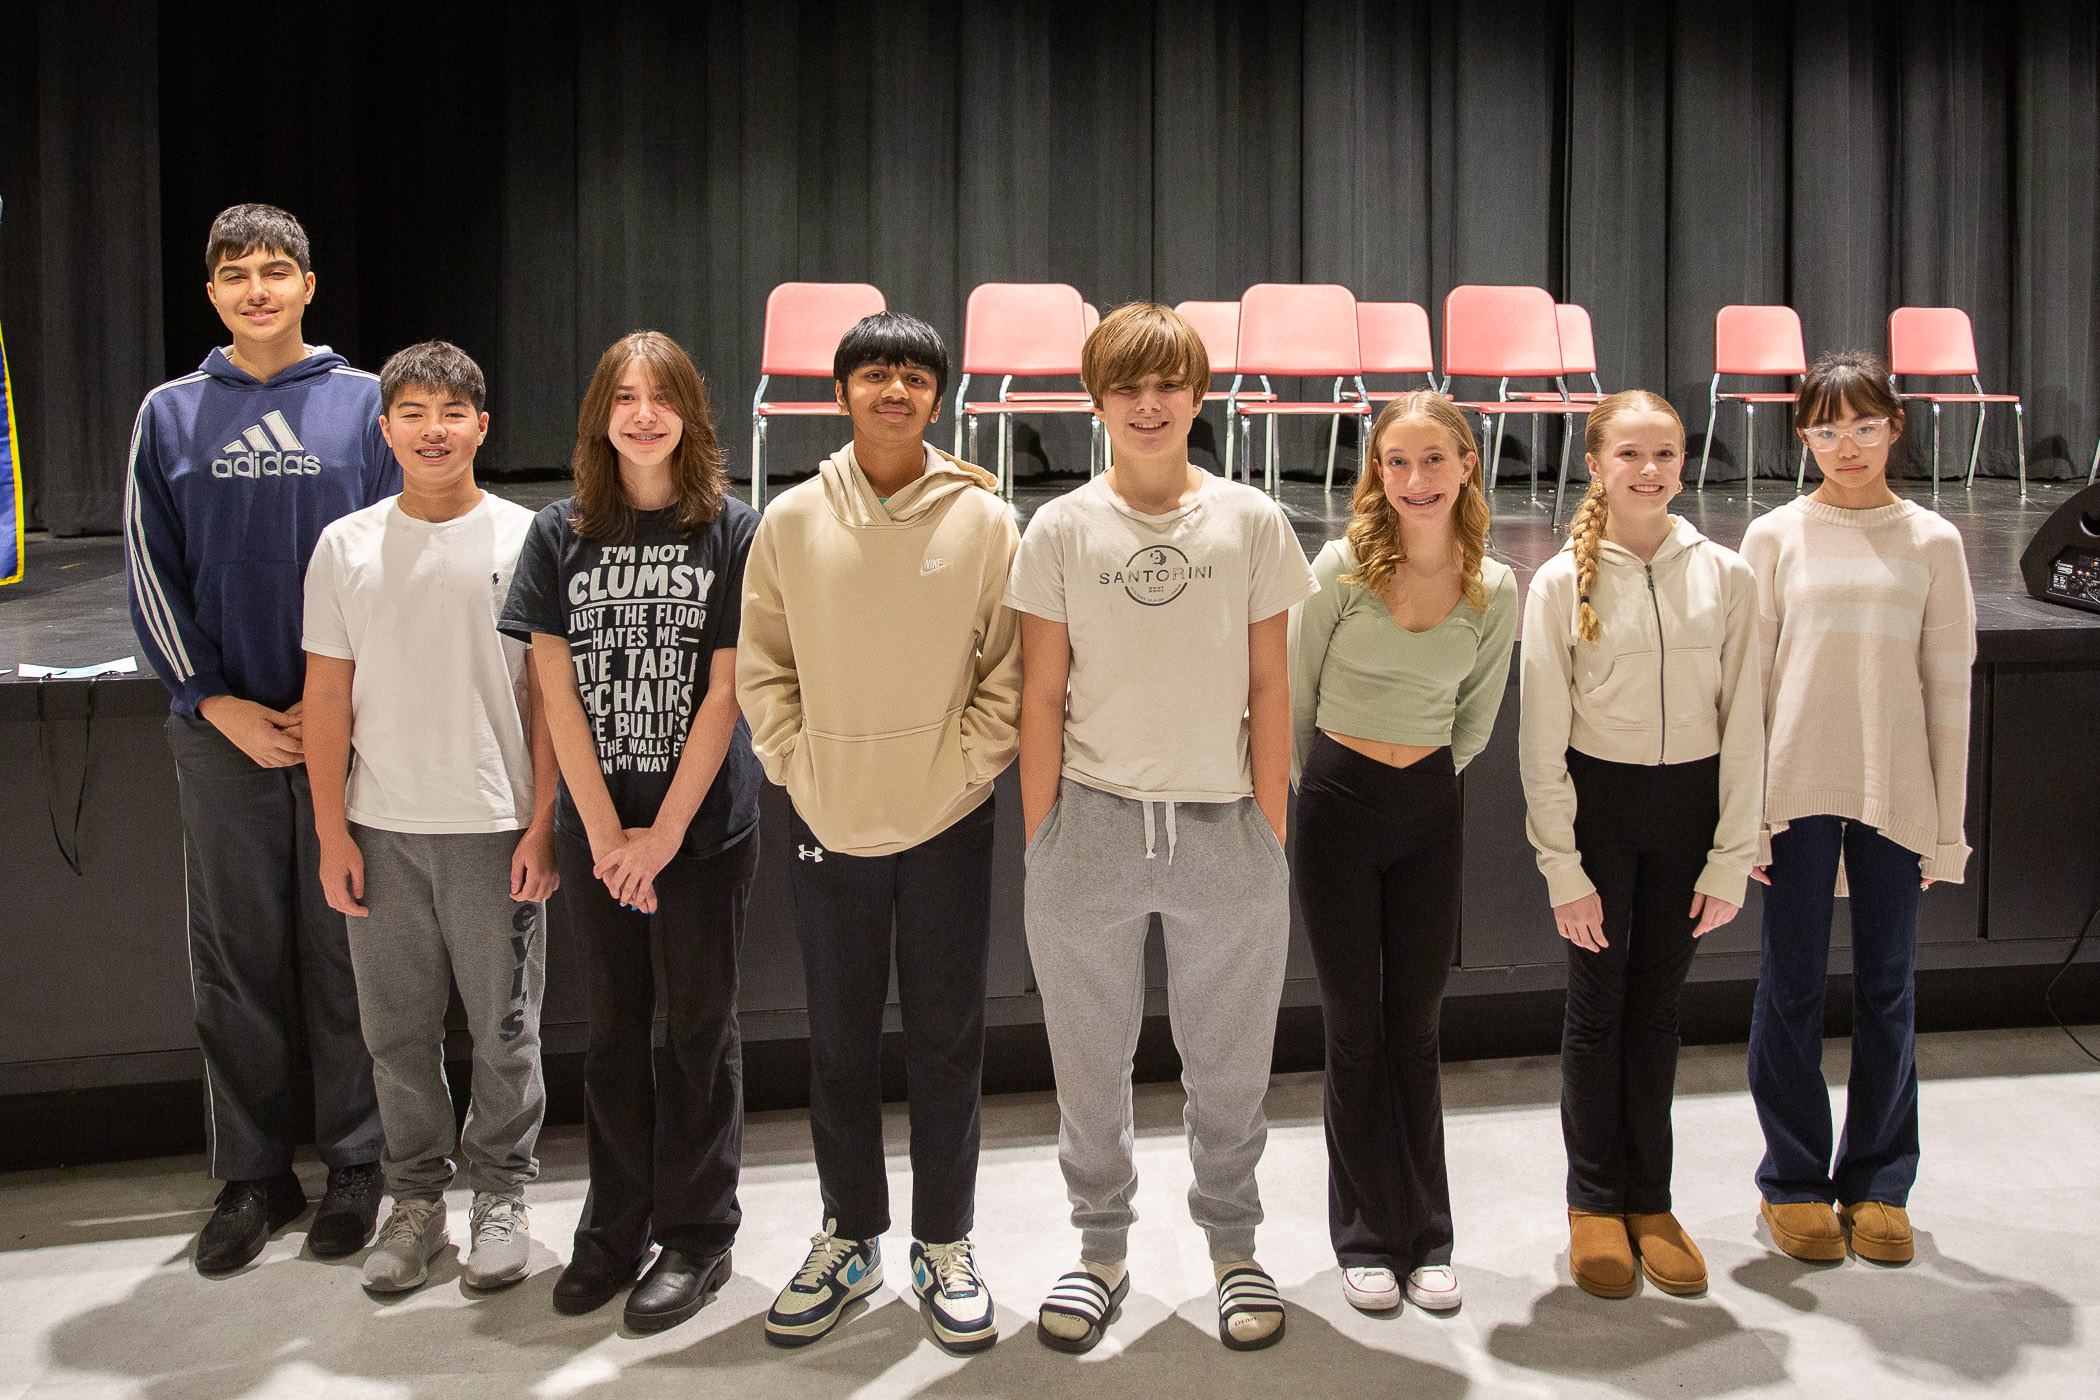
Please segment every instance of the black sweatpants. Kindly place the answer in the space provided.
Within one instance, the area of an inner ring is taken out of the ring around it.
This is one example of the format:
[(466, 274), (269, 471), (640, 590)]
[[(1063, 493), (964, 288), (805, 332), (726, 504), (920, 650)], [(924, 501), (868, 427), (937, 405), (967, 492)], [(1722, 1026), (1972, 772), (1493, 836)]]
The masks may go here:
[(1459, 923), (1461, 829), (1458, 781), (1448, 746), (1403, 769), (1359, 755), (1321, 733), (1315, 740), (1300, 781), (1291, 885), (1311, 943), (1322, 993), (1326, 1049), (1325, 1126), (1329, 1157), (1329, 1232), (1342, 1267), (1389, 1267), (1404, 1276), (1419, 1266), (1450, 1263), (1454, 1240), (1440, 1103), (1439, 1024), (1441, 1001), (1456, 948)]
[(1719, 757), (1672, 765), (1628, 765), (1594, 758), (1571, 749), (1565, 755), (1579, 803), (1573, 831), (1584, 871), (1596, 887), (1603, 907), (1604, 952), (1567, 945), (1567, 996), (1562, 1048), (1562, 1120), (1568, 1162), (1567, 1201), (1575, 1209), (1605, 1213), (1660, 1213), (1671, 1209), (1672, 1138), (1671, 1111), (1679, 1043), (1679, 996), (1696, 949), (1690, 910), (1695, 886), (1711, 850), (1719, 815)]
[[(741, 1217), (736, 1194), (741, 1162), (742, 1107), (740, 1042), (736, 1005), (739, 952), (760, 843), (756, 830), (734, 845), (704, 859), (677, 855), (655, 877), (658, 912), (645, 915), (619, 904), (595, 875), (588, 843), (564, 834), (557, 843), (562, 899), (584, 951), (589, 1025), (585, 1067), (585, 1118), (590, 1181), (571, 1262), (587, 1260), (618, 1271), (638, 1262), (651, 1241), (698, 1257), (718, 1253), (732, 1245)], [(666, 1026), (664, 1050), (653, 1053), (653, 1020), (658, 998), (651, 943), (661, 951)]]
[(331, 1167), (377, 1162), (385, 1148), (370, 1059), (360, 1027), (356, 987), (344, 917), (328, 906), (318, 877), (318, 846), (306, 767), (261, 768), (206, 720), (175, 713), (164, 727), (176, 765), (184, 838), (189, 949), (197, 1036), (203, 1057), (208, 1173), (219, 1180), (257, 1180), (287, 1170), (307, 1132), (298, 1082), (302, 1055), (311, 1078), (314, 1138), (321, 1159)]
[(890, 1213), (881, 1120), (881, 1046), (893, 942), (905, 1052), (913, 1179), (912, 1234), (924, 1243), (962, 1240), (972, 1228), (978, 1159), (995, 802), (989, 799), (941, 833), (909, 849), (884, 856), (858, 857), (825, 850), (797, 811), (791, 820), (797, 855), (791, 887), (806, 980), (810, 1028), (812, 1134), (824, 1209), (843, 1239), (869, 1239), (889, 1229)]

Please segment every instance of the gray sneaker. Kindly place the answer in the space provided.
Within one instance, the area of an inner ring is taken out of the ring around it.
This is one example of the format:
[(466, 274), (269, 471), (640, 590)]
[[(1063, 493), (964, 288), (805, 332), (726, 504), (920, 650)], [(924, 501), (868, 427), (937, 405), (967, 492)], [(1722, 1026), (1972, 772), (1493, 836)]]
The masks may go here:
[(528, 1213), (520, 1197), (491, 1192), (476, 1192), (470, 1211), (472, 1246), (463, 1266), (463, 1279), (468, 1285), (480, 1289), (504, 1287), (526, 1277), (530, 1242)]
[(429, 1262), (450, 1243), (443, 1199), (437, 1198), (396, 1199), (391, 1213), (381, 1228), (363, 1267), (363, 1286), (376, 1293), (393, 1293), (411, 1290), (426, 1282)]

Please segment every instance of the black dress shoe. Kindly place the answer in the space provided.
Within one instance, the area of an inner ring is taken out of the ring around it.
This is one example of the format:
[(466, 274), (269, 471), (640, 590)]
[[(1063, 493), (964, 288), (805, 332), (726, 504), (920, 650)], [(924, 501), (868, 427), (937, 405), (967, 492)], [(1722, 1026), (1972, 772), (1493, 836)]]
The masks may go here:
[(202, 1274), (226, 1274), (245, 1266), (261, 1252), (271, 1234), (297, 1218), (306, 1208), (306, 1198), (296, 1175), (288, 1171), (266, 1179), (227, 1182), (219, 1194), (213, 1215), (199, 1234), (194, 1265)]
[(676, 1249), (664, 1248), (651, 1268), (636, 1285), (625, 1306), (623, 1321), (630, 1330), (643, 1333), (665, 1330), (690, 1318), (725, 1284), (731, 1273), (731, 1252), (726, 1250), (712, 1256), (693, 1256)]
[(339, 1258), (363, 1248), (372, 1237), (384, 1188), (383, 1174), (377, 1161), (333, 1168), (306, 1239), (309, 1250), (319, 1258)]
[(632, 1263), (620, 1268), (608, 1267), (601, 1262), (577, 1260), (564, 1267), (552, 1291), (552, 1302), (556, 1311), (565, 1315), (579, 1315), (591, 1312), (604, 1305), (636, 1279), (638, 1265)]

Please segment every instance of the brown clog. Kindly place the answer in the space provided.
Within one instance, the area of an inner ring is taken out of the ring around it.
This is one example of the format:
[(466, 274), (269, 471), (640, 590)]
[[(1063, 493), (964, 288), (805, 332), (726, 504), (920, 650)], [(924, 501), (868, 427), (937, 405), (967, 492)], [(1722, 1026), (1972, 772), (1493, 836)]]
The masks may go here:
[(1842, 1206), (1839, 1217), (1849, 1230), (1852, 1251), (1862, 1258), (1885, 1264), (1909, 1263), (1913, 1258), (1915, 1249), (1912, 1230), (1904, 1207), (1882, 1202), (1868, 1201)]
[(1837, 1216), (1828, 1204), (1816, 1202), (1777, 1203), (1761, 1200), (1760, 1211), (1777, 1246), (1789, 1256), (1808, 1262), (1834, 1262), (1844, 1259), (1845, 1241)]
[(1687, 1235), (1670, 1212), (1647, 1214), (1630, 1214), (1625, 1218), (1627, 1231), (1644, 1274), (1655, 1286), (1673, 1295), (1690, 1296), (1704, 1293), (1708, 1285), (1706, 1264), (1698, 1247)]
[(1620, 1299), (1631, 1296), (1638, 1284), (1634, 1256), (1624, 1216), (1583, 1211), (1571, 1207), (1568, 1211), (1570, 1230), (1569, 1263), (1574, 1282), (1584, 1291), (1601, 1298)]

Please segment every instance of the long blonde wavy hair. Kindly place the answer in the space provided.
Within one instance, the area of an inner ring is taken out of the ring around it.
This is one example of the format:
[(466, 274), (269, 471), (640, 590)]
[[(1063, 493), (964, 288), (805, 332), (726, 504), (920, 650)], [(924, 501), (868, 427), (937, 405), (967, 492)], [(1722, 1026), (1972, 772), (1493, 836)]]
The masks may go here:
[(1607, 431), (1614, 418), (1630, 412), (1662, 413), (1677, 424), (1681, 460), (1684, 431), (1681, 419), (1670, 402), (1649, 390), (1630, 389), (1608, 396), (1595, 406), (1586, 418), (1585, 445), (1591, 476), (1589, 487), (1569, 528), (1576, 563), (1578, 600), (1577, 631), (1582, 640), (1595, 643), (1601, 635), (1601, 621), (1589, 601), (1597, 573), (1597, 560), (1608, 522), (1608, 507), (1600, 465), (1608, 449)]
[(1345, 535), (1358, 563), (1346, 579), (1382, 597), (1397, 565), (1406, 560), (1396, 513), (1384, 491), (1379, 445), (1389, 427), (1415, 417), (1428, 420), (1447, 433), (1460, 456), (1476, 458), (1452, 509), (1452, 524), (1460, 553), (1463, 597), (1476, 612), (1484, 611), (1488, 599), (1480, 573), (1486, 550), (1491, 510), (1483, 487), (1476, 440), (1463, 414), (1447, 398), (1426, 390), (1417, 390), (1387, 403), (1370, 430), (1363, 469), (1352, 497), (1353, 516)]

